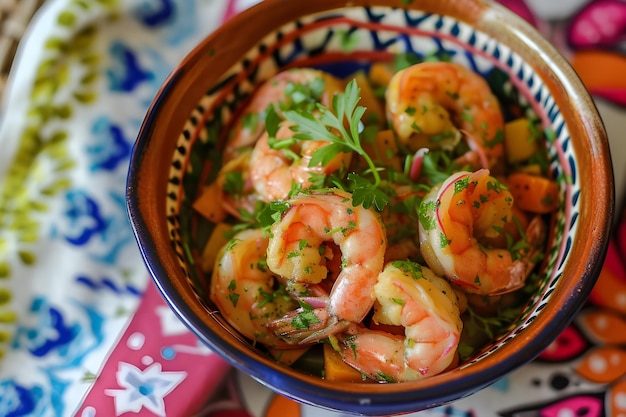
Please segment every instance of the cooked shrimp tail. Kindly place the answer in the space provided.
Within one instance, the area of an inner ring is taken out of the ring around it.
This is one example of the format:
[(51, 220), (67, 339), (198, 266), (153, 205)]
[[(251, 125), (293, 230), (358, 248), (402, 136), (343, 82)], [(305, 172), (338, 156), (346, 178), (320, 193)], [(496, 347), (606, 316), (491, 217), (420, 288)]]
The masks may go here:
[(310, 309), (301, 307), (296, 310), (289, 312), (282, 317), (271, 322), (269, 328), (278, 336), (289, 343), (300, 344), (305, 344), (314, 343), (333, 335), (344, 331), (354, 323), (344, 320), (339, 320), (334, 316), (330, 315), (327, 308), (320, 308)]
[(316, 151), (330, 143), (323, 140), (300, 140), (294, 138), (294, 132), (290, 129), (291, 125), (287, 121), (282, 121), (274, 139), (277, 142), (283, 141), (293, 143), (287, 147), (288, 151), (270, 145), (270, 138), (267, 132), (263, 133), (255, 145), (250, 157), (250, 166), (249, 175), (252, 186), (260, 199), (267, 202), (286, 199), (295, 187), (305, 190), (311, 187), (311, 178), (321, 175), (327, 176), (338, 171), (345, 170), (349, 165), (352, 157), (351, 153), (340, 152), (327, 163), (310, 166), (311, 158)]
[(413, 65), (398, 72), (393, 76), (386, 91), (386, 103), (388, 117), (400, 141), (412, 151), (423, 148), (453, 149), (465, 137), (473, 155), (465, 158), (480, 163), (485, 168), (492, 168), (501, 163), (504, 152), (503, 138), (504, 118), (497, 98), (493, 95), (487, 82), (478, 74), (458, 64), (449, 62), (425, 62)]
[(524, 234), (526, 241), (520, 242), (519, 249), (515, 248), (486, 247), (479, 242), (483, 238), (490, 238), (498, 236), (506, 224), (512, 220), (514, 200), (507, 188), (484, 169), (475, 172), (459, 172), (452, 175), (439, 186), (433, 188), (421, 203), (419, 228), (420, 248), (423, 257), (430, 268), (436, 273), (447, 278), (466, 292), (491, 295), (513, 291), (522, 287), (530, 271), (534, 267), (539, 250), (545, 238), (545, 225), (539, 216), (530, 222)]
[(266, 252), (268, 241), (261, 229), (247, 229), (234, 236), (228, 244), (224, 246), (218, 255), (211, 282), (210, 291), (210, 297), (228, 323), (244, 336), (254, 341), (270, 347), (279, 347), (283, 348), (291, 346), (268, 329), (269, 324), (273, 319), (281, 317), (288, 312), (297, 308), (298, 304), (283, 291), (275, 289), (277, 283), (274, 275), (265, 266)]
[[(223, 164), (238, 156), (242, 150), (253, 147), (265, 131), (265, 120), (266, 112), (269, 106), (274, 106), (275, 110), (280, 113), (282, 109), (295, 106), (308, 105), (314, 106), (315, 102), (319, 102), (329, 107), (333, 96), (343, 90), (343, 82), (327, 72), (311, 68), (295, 68), (277, 74), (266, 81), (255, 91), (241, 116), (235, 121), (232, 134), (226, 144), (223, 154)], [(295, 101), (294, 97), (299, 97)]]
[[(336, 329), (336, 324), (344, 321), (356, 323), (361, 322), (373, 305), (373, 286), (383, 266), (386, 243), (386, 235), (380, 216), (372, 209), (366, 209), (361, 206), (353, 206), (351, 194), (337, 189), (327, 192), (301, 194), (289, 200), (287, 209), (282, 214), (282, 218), (271, 227), (267, 256), (267, 262), (269, 269), (282, 278), (288, 286), (302, 287), (306, 290), (330, 279), (326, 253), (330, 246), (336, 246), (341, 253), (342, 266), (338, 275), (334, 280), (324, 307), (329, 318), (324, 326)], [(288, 338), (310, 339), (311, 332), (301, 328), (288, 333)], [(296, 333), (307, 333), (302, 337), (295, 337)], [(317, 317), (322, 317), (321, 312), (316, 312)]]
[(329, 106), (333, 96), (343, 90), (343, 81), (326, 72), (310, 68), (297, 68), (277, 74), (262, 84), (253, 94), (242, 115), (235, 120), (231, 135), (226, 142), (222, 158), (222, 167), (218, 175), (217, 182), (222, 193), (220, 201), (225, 210), (236, 218), (240, 218), (247, 213), (254, 214), (257, 203), (285, 199), (293, 188), (309, 188), (310, 178), (320, 174), (328, 175), (349, 165), (351, 158), (351, 153), (340, 153), (331, 161), (323, 166), (309, 166), (311, 157), (315, 151), (328, 143), (320, 140), (302, 141), (293, 139), (293, 133), (286, 122), (281, 123), (282, 128), (273, 140), (284, 143), (293, 142), (287, 149), (278, 149), (270, 145), (265, 119), (270, 106), (280, 117), (285, 109), (301, 109), (307, 106), (314, 108), (317, 102)]
[(373, 322), (399, 327), (404, 332), (392, 333), (360, 327), (350, 334), (340, 336), (344, 361), (370, 378), (382, 382), (398, 382), (418, 379), (435, 375), (443, 371), (451, 365), (455, 359), (463, 325), (461, 320), (457, 297), (449, 283), (436, 275), (427, 268), (408, 261), (395, 261), (385, 266), (374, 287), (376, 301)]

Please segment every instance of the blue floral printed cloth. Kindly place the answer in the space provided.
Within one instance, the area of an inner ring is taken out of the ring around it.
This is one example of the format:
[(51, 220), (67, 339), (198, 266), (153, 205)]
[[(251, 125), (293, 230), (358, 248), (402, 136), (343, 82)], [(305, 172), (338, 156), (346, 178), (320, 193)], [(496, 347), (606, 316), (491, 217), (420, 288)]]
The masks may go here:
[[(165, 77), (193, 46), (242, 6), (243, 2), (213, 0), (49, 0), (35, 17), (21, 45), (0, 113), (0, 305), (0, 416), (113, 416), (130, 412), (145, 415), (191, 415), (210, 395), (212, 386), (221, 380), (227, 368), (217, 357), (195, 373), (185, 369), (185, 361), (213, 355), (174, 318), (152, 286), (129, 225), (125, 205), (125, 185), (130, 153), (145, 112)], [(194, 395), (193, 384), (199, 387)]]

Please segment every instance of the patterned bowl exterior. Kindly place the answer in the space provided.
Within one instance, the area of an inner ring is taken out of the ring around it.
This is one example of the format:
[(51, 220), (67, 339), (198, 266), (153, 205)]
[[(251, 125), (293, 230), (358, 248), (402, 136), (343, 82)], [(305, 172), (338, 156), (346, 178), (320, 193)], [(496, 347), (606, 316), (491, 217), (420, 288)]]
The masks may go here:
[[(137, 143), (129, 177), (129, 211), (143, 255), (156, 283), (171, 306), (202, 341), (237, 367), (273, 389), (299, 401), (345, 412), (376, 415), (413, 411), (436, 406), (476, 391), (538, 355), (563, 329), (583, 303), (597, 276), (606, 248), (608, 227), (613, 211), (612, 177), (604, 130), (589, 96), (561, 57), (519, 20), (504, 10), (475, 1), (457, 2), (398, 2), (378, 0), (365, 5), (334, 8), (344, 2), (327, 1), (310, 11), (287, 8), (288, 1), (268, 1), (236, 18), (194, 50), (168, 80), (150, 110)], [(330, 383), (273, 363), (233, 331), (207, 299), (207, 280), (197, 268), (197, 256), (210, 232), (210, 226), (194, 215), (191, 205), (199, 190), (218, 169), (220, 144), (242, 105), (259, 84), (281, 70), (297, 66), (315, 66), (343, 76), (401, 52), (412, 52), (420, 56), (443, 55), (482, 74), (502, 101), (513, 104), (525, 113), (537, 115), (554, 135), (549, 138), (548, 149), (551, 170), (561, 189), (560, 208), (555, 216), (540, 284), (525, 310), (511, 328), (472, 359), (455, 370), (423, 381), (387, 385)], [(214, 73), (210, 58), (229, 48), (224, 32), (235, 32), (262, 14), (268, 17), (279, 10), (286, 15), (264, 32), (247, 32), (253, 38), (242, 45), (238, 54), (228, 54), (222, 70), (200, 91), (202, 72)], [(176, 113), (168, 129), (158, 129), (159, 120), (166, 117), (164, 112)], [(596, 196), (586, 195), (590, 173), (597, 177)], [(574, 261), (584, 264), (573, 268)], [(575, 94), (579, 100), (568, 101)]]

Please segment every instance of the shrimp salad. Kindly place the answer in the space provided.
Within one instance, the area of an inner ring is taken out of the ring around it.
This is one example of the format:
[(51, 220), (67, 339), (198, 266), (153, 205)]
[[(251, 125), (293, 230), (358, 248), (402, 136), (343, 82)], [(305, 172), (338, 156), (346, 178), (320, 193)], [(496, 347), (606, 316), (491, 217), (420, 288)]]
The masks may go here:
[(305, 67), (290, 69), (273, 76), (257, 89), (235, 120), (222, 149), (222, 166), (195, 202), (194, 208), (215, 226), (203, 252), (202, 266), (210, 281), (209, 298), (232, 328), (278, 361), (331, 380), (353, 381), (402, 382), (433, 376), (466, 361), (513, 322), (537, 284), (537, 266), (542, 262), (550, 217), (559, 205), (559, 186), (549, 175), (545, 142), (547, 133), (530, 109), (505, 108), (484, 77), (459, 64), (444, 60), (398, 61), (372, 64), (344, 79), (322, 69)]

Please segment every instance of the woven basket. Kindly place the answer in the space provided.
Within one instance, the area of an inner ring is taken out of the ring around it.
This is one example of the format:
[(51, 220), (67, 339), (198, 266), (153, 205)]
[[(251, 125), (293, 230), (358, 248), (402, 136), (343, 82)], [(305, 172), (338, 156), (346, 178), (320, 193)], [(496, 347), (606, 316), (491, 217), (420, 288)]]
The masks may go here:
[(9, 72), (13, 63), (16, 51), (20, 40), (33, 16), (45, 0), (0, 0), (0, 97), (2, 97)]

